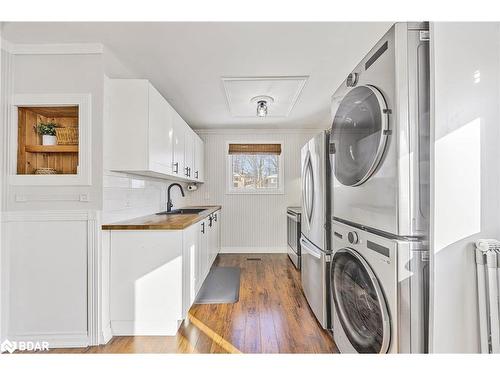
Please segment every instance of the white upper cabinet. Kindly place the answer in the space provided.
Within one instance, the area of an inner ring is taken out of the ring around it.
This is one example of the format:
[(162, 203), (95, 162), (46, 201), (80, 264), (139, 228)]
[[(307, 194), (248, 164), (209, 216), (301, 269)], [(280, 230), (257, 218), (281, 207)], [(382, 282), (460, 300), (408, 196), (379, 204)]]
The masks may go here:
[(170, 105), (153, 86), (149, 85), (149, 169), (155, 172), (167, 174), (172, 174), (173, 133), (174, 128), (173, 123), (173, 113), (174, 111)]
[(184, 153), (185, 143), (185, 128), (187, 125), (178, 113), (174, 113), (173, 145), (173, 158), (172, 162), (173, 168), (173, 174), (182, 178), (188, 177), (185, 174), (185, 157)]
[(112, 170), (156, 177), (189, 181), (203, 181), (195, 177), (195, 141), (199, 138), (182, 118), (147, 80), (137, 79), (107, 79), (106, 84), (106, 120), (104, 134), (104, 154), (105, 168)]
[(199, 136), (195, 134), (195, 141), (194, 145), (195, 149), (194, 156), (194, 171), (193, 176), (196, 181), (204, 182), (204, 145), (203, 141)]
[(185, 131), (184, 161), (185, 161), (184, 170), (185, 175), (189, 178), (194, 179), (194, 156), (195, 148), (194, 146), (196, 134), (189, 127), (185, 127)]

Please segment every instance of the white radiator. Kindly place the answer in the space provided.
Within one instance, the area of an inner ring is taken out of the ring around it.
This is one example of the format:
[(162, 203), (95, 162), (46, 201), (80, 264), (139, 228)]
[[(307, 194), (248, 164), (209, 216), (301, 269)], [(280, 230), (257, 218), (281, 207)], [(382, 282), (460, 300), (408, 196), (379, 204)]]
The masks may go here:
[(499, 294), (500, 288), (500, 241), (489, 239), (485, 239), (476, 241), (476, 256), (478, 287), (479, 321), (480, 329), (481, 353), (500, 353), (500, 316), (499, 312), (500, 306), (499, 302), (500, 298)]

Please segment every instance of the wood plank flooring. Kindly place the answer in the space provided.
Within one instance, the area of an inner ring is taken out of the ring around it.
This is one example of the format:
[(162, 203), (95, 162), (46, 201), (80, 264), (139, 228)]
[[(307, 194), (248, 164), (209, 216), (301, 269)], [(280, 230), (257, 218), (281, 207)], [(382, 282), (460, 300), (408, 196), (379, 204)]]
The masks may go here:
[(50, 352), (57, 353), (235, 353), (337, 353), (337, 349), (329, 334), (322, 329), (310, 309), (302, 292), (300, 281), (300, 274), (293, 266), (285, 254), (219, 254), (213, 266), (237, 266), (241, 268), (240, 300), (234, 304), (193, 305), (189, 312), (189, 317), (181, 326), (176, 337), (161, 337), (157, 336), (139, 337), (115, 337), (106, 345), (73, 350), (58, 349)]

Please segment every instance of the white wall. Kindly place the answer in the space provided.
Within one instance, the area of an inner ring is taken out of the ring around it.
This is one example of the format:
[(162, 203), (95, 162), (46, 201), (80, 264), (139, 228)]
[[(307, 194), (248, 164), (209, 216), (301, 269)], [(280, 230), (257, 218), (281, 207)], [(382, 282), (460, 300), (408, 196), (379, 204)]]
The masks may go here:
[[(286, 206), (300, 205), (300, 151), (302, 147), (318, 130), (303, 131), (299, 130), (282, 131), (264, 130), (217, 130), (215, 131), (198, 131), (205, 143), (205, 182), (192, 197), (192, 204), (221, 204), (223, 212), (221, 247), (223, 252), (286, 252)], [(283, 149), (283, 158), (285, 185), (283, 195), (239, 194), (227, 194), (226, 189), (226, 145), (227, 141), (243, 141), (284, 142)]]
[[(12, 85), (11, 94), (91, 94), (92, 152), (92, 186), (51, 186), (47, 187), (33, 186), (6, 186), (6, 198), (5, 207), (6, 211), (21, 210), (88, 209), (100, 210), (102, 206), (101, 198), (102, 180), (102, 143), (104, 80), (103, 59), (101, 54), (48, 55), (14, 54), (12, 58), (12, 67), (10, 73), (12, 77)], [(84, 193), (89, 195), (89, 202), (81, 202), (77, 201), (78, 195)], [(30, 198), (25, 202), (16, 202), (16, 195), (22, 195)], [(74, 201), (57, 198), (73, 196)], [(50, 197), (50, 201), (45, 200)]]
[(432, 70), (434, 80), (433, 207), (432, 237), (434, 278), (431, 319), (431, 350), (435, 352), (479, 352), (479, 342), (476, 283), (473, 244), (477, 238), (500, 238), (499, 212), (500, 208), (500, 124), (500, 23), (433, 23), (432, 28)]
[[(9, 172), (6, 159), (2, 164), (2, 225), (3, 229), (2, 266), (2, 289), (8, 306), (1, 318), (8, 337), (14, 339), (48, 340), (51, 346), (82, 346), (94, 341), (96, 319), (90, 320), (89, 310), (97, 300), (98, 291), (87, 289), (92, 276), (92, 270), (97, 267), (99, 215), (102, 208), (102, 141), (104, 66), (101, 53), (85, 54), (17, 54), (2, 50), (2, 74), (8, 82), (2, 92), (2, 108), (7, 109), (13, 94), (91, 94), (91, 108), (92, 182), (90, 186), (21, 186), (9, 185), (6, 177)], [(4, 114), (1, 119), (4, 133), (11, 122), (9, 116)], [(79, 202), (79, 194), (88, 194), (89, 202)], [(2, 154), (7, 148), (7, 137), (2, 138)], [(15, 201), (18, 194), (29, 198), (24, 202)], [(88, 304), (89, 296), (93, 302)]]

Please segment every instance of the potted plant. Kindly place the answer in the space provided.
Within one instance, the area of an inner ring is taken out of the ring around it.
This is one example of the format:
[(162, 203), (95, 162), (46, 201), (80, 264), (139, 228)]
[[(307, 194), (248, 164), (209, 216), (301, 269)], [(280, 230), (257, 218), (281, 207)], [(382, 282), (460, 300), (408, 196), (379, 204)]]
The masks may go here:
[(57, 125), (53, 122), (41, 122), (36, 126), (36, 130), (38, 134), (42, 135), (42, 145), (56, 145), (57, 143), (56, 130)]

